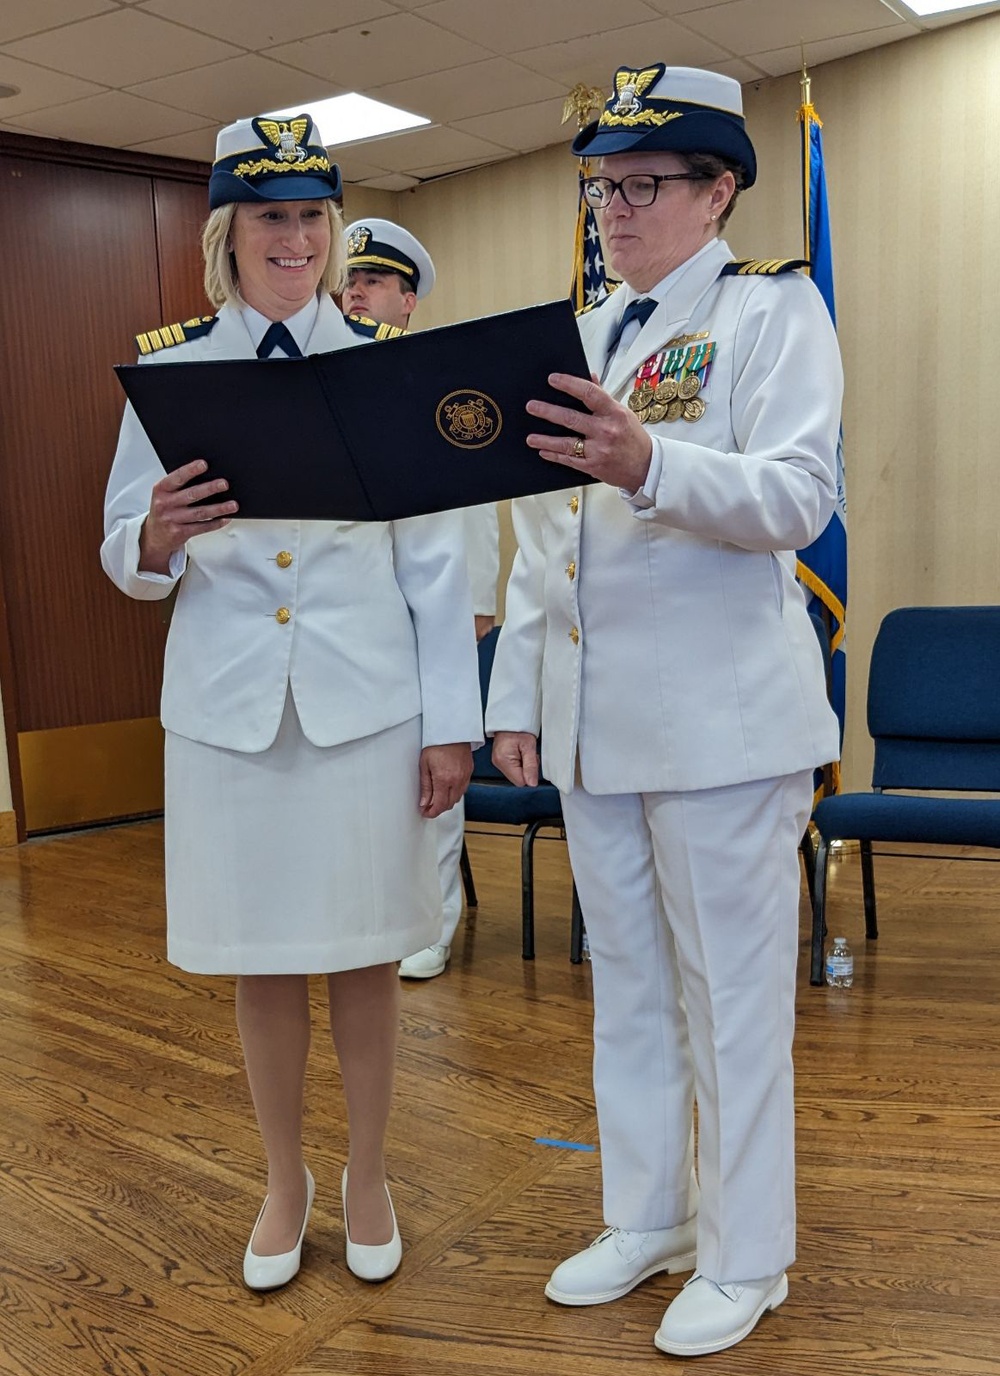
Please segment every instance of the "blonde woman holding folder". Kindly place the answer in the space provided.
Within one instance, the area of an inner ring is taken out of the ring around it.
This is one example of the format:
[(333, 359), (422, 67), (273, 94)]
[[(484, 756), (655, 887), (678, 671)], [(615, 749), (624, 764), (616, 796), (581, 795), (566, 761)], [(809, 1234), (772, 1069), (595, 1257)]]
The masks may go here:
[[(242, 521), (224, 480), (198, 461), (167, 475), (128, 406), (108, 487), (102, 562), (108, 575), (127, 596), (156, 601), (179, 589), (165, 659), (167, 955), (190, 973), (236, 975), (236, 1012), (253, 1102), (268, 1162), (267, 1194), (244, 1254), (244, 1280), (251, 1289), (275, 1289), (296, 1275), (316, 1183), (304, 1160), (302, 1138), (304, 1077), (310, 1036), (308, 975), (325, 975), (347, 1109), (350, 1149), (341, 1182), (348, 1267), (363, 1280), (385, 1280), (400, 1264), (402, 1244), (386, 1181), (384, 1142), (391, 1101), (398, 1018), (398, 962), (436, 938), (440, 902), (431, 820), (459, 802), (471, 772), (471, 746), (482, 737), (475, 645), (460, 525), (450, 514), (396, 522)], [(211, 213), (203, 238), (207, 291), (219, 314), (138, 336), (150, 363), (297, 355), (360, 345), (329, 296), (343, 280), (342, 225), (334, 203), (341, 183), (310, 117), (282, 121), (263, 116), (221, 130), (209, 190)], [(296, 416), (288, 414), (288, 465), (295, 464)]]

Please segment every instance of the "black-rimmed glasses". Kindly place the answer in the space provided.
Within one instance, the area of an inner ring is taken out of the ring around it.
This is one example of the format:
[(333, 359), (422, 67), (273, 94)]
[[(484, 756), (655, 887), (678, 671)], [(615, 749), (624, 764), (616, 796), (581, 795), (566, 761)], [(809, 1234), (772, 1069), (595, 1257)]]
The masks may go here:
[(651, 205), (656, 199), (661, 183), (682, 180), (705, 180), (705, 174), (694, 172), (667, 174), (632, 174), (618, 181), (603, 176), (589, 177), (583, 180), (583, 195), (586, 202), (591, 208), (605, 208), (609, 206), (617, 189), (626, 204), (634, 208), (642, 208)]

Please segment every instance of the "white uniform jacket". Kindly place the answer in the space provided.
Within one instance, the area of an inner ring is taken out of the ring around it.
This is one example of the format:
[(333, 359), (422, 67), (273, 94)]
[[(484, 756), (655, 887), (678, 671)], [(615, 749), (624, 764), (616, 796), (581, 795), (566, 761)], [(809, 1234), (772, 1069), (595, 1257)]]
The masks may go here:
[[(460, 516), (452, 513), (385, 523), (235, 520), (222, 531), (193, 537), (173, 561), (171, 578), (138, 573), (139, 535), (149, 507), (151, 488), (165, 473), (131, 406), (127, 405), (107, 491), (102, 564), (121, 591), (138, 599), (162, 599), (180, 582), (166, 649), (161, 715), (166, 730), (208, 744), (246, 752), (266, 750), (277, 734), (289, 681), (303, 731), (313, 745), (329, 746), (370, 735), (423, 713), (423, 744), (482, 741), (482, 720), (472, 614)], [(151, 356), (154, 362), (255, 358), (254, 345), (238, 308), (225, 305), (210, 333)], [(324, 352), (363, 343), (347, 326), (331, 298), (322, 296), (306, 352)], [(289, 415), (289, 464), (295, 462), (295, 420)]]
[(492, 502), (462, 509), (462, 514), (467, 551), (474, 612), (476, 616), (495, 616), (499, 573), (499, 524), (496, 504)]
[[(567, 489), (512, 504), (519, 547), (507, 592), (506, 615), (492, 676), (486, 729), (541, 732), (544, 775), (568, 793), (577, 779), (595, 794), (696, 790), (790, 774), (837, 758), (838, 723), (827, 701), (820, 650), (795, 575), (795, 552), (821, 534), (833, 510), (843, 376), (834, 329), (814, 283), (800, 274), (719, 277), (732, 255), (721, 240), (693, 259), (628, 347), (619, 350), (603, 385), (619, 402), (628, 399), (637, 370), (671, 340), (707, 331), (716, 348), (699, 421), (652, 424), (653, 457), (645, 489), (632, 500), (603, 484)], [(578, 322), (589, 360), (599, 376), (628, 292), (625, 287)]]

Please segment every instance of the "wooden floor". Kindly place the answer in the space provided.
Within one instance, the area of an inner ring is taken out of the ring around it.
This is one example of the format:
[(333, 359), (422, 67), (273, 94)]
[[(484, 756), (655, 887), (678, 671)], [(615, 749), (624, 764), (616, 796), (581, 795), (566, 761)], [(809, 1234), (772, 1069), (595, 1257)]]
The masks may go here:
[(538, 959), (520, 961), (516, 839), (477, 835), (469, 838), (481, 907), (461, 931), (447, 975), (406, 987), (397, 1099), (390, 1144), (392, 1187), (407, 1252), (397, 1277), (377, 1288), (355, 1280), (345, 1269), (338, 1183), (345, 1147), (338, 1077), (317, 1001), (307, 1120), (308, 1156), (319, 1188), (299, 1279), (271, 1297), (248, 1294), (240, 1280), (241, 1253), (261, 1200), (262, 1164), (241, 1068), (229, 981), (188, 977), (164, 964), (159, 823), (33, 841), (0, 854), (0, 1367), (5, 1376), (541, 1376), (592, 1376), (608, 1372), (780, 1373), (784, 1376), (1000, 1372), (1000, 868), (988, 863), (877, 858), (883, 937), (864, 949), (856, 855), (839, 860), (832, 882), (831, 925), (853, 939), (858, 973), (853, 990), (812, 989), (807, 982), (807, 926), (803, 915), (797, 1048), (800, 1250), (788, 1302), (736, 1350), (688, 1363), (657, 1354), (651, 1336), (679, 1281), (659, 1276), (617, 1304), (591, 1309), (559, 1309), (541, 1294), (551, 1266), (601, 1230), (598, 1154), (536, 1144), (540, 1136), (593, 1147), (597, 1136), (589, 1080), (590, 968), (568, 963), (570, 880), (561, 841), (539, 843)]

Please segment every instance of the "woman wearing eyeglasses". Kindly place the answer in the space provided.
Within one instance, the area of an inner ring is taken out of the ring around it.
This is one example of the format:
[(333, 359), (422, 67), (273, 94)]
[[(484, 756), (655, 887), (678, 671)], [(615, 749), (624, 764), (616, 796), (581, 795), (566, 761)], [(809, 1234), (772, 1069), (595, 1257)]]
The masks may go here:
[[(532, 401), (531, 414), (564, 425), (576, 438), (528, 437), (542, 456), (600, 481), (514, 503), (519, 549), (509, 585), (487, 716), (497, 764), (517, 784), (537, 783), (539, 731), (544, 775), (560, 787), (571, 858), (590, 940), (594, 988), (594, 1087), (600, 1127), (606, 1232), (554, 1270), (545, 1293), (559, 1304), (588, 1305), (616, 1300), (655, 1273), (695, 1273), (670, 1303), (653, 1341), (668, 1354), (693, 1357), (737, 1344), (785, 1298), (795, 1242), (792, 1044), (799, 902), (798, 844), (810, 814), (813, 769), (838, 755), (838, 725), (827, 701), (820, 652), (795, 575), (796, 552), (819, 536), (834, 509), (842, 375), (835, 333), (821, 297), (798, 263), (738, 262), (719, 236), (740, 191), (753, 185), (757, 171), (736, 82), (716, 73), (658, 65), (619, 69), (602, 117), (579, 134), (572, 151), (597, 160), (584, 194), (597, 211), (606, 258), (624, 285), (579, 322), (596, 383), (555, 375), (552, 383), (585, 405), (585, 412)], [(697, 1184), (693, 1172), (692, 1119), (698, 1103)]]

